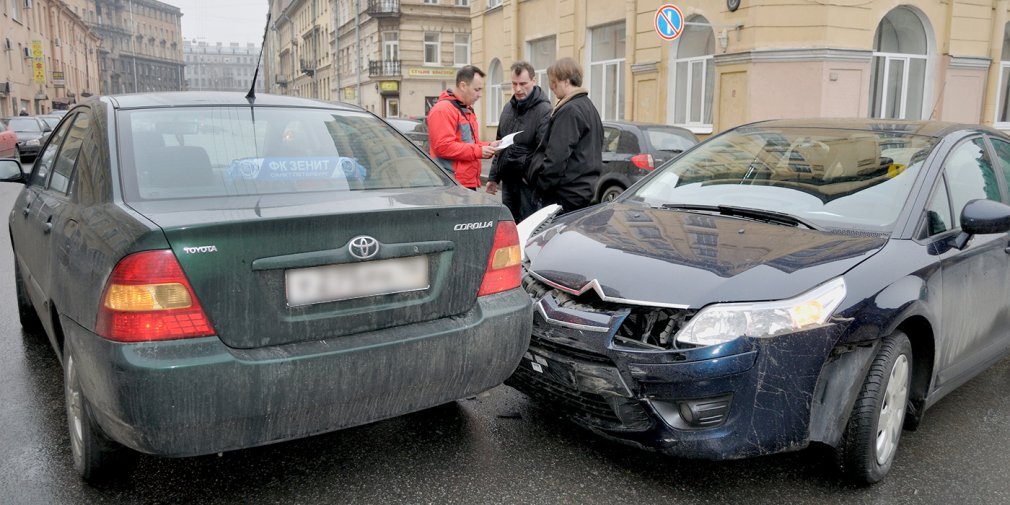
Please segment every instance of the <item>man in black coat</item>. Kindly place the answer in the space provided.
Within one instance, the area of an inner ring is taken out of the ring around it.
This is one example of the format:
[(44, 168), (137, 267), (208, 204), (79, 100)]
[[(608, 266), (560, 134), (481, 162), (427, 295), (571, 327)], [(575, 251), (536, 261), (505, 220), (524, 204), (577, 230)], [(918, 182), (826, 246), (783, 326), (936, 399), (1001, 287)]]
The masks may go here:
[(516, 223), (521, 221), (537, 210), (536, 201), (531, 187), (524, 182), (523, 178), (532, 154), (544, 135), (552, 107), (543, 90), (537, 85), (535, 71), (529, 62), (517, 61), (511, 67), (513, 96), (501, 112), (497, 134), (498, 141), (512, 133), (521, 132), (514, 137), (514, 143), (494, 158), (489, 175), (486, 191), (491, 194), (495, 194), (500, 186), (502, 193), (502, 201), (510, 210)]
[(553, 111), (544, 137), (531, 160), (526, 179), (532, 186), (542, 205), (560, 204), (564, 213), (587, 207), (593, 198), (593, 190), (602, 169), (603, 128), (599, 113), (588, 96), (588, 91), (581, 87), (583, 74), (580, 66), (572, 58), (562, 58), (550, 66), (547, 70), (551, 90), (559, 100)]

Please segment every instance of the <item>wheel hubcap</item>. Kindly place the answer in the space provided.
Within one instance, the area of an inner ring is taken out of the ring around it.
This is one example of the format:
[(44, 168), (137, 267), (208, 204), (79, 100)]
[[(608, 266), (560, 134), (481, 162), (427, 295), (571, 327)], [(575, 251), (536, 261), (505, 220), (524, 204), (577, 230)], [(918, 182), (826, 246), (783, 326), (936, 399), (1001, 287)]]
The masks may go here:
[(68, 420), (70, 427), (71, 443), (72, 453), (75, 461), (81, 461), (83, 452), (83, 433), (82, 416), (83, 412), (80, 392), (77, 384), (75, 363), (72, 356), (68, 356), (65, 383)]
[(878, 465), (882, 466), (888, 463), (893, 456), (896, 449), (904, 422), (905, 407), (907, 402), (909, 383), (909, 368), (907, 356), (902, 353), (897, 359), (892, 367), (878, 418), (878, 423), (876, 435), (876, 457)]

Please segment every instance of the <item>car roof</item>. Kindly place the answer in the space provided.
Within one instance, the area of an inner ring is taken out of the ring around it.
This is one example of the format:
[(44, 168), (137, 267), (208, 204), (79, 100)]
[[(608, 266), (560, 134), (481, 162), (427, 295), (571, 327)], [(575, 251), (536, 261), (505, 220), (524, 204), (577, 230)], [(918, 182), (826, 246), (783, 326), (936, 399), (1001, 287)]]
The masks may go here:
[[(202, 92), (179, 92), (145, 93), (107, 96), (103, 98), (119, 109), (175, 107), (200, 106), (248, 106), (250, 102), (243, 92)], [(348, 104), (327, 102), (295, 97), (265, 94), (257, 94), (253, 103), (260, 106), (278, 106), (323, 108), (343, 110), (364, 110), (358, 107)]]
[(1003, 132), (981, 125), (942, 121), (924, 120), (904, 120), (853, 118), (811, 118), (809, 119), (781, 119), (761, 121), (744, 125), (744, 127), (803, 128), (836, 129), (847, 129), (935, 137), (941, 137), (953, 132), (961, 130), (976, 130), (1004, 136)]

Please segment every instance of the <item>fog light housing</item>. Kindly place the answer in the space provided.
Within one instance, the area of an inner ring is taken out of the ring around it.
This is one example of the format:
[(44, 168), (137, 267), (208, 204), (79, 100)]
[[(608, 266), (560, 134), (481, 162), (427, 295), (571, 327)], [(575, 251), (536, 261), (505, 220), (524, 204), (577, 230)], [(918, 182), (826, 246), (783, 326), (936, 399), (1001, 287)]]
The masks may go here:
[(732, 394), (727, 394), (721, 396), (697, 399), (669, 401), (665, 400), (654, 400), (650, 402), (655, 410), (667, 424), (676, 429), (689, 430), (709, 429), (718, 427), (724, 424), (728, 415), (731, 406)]

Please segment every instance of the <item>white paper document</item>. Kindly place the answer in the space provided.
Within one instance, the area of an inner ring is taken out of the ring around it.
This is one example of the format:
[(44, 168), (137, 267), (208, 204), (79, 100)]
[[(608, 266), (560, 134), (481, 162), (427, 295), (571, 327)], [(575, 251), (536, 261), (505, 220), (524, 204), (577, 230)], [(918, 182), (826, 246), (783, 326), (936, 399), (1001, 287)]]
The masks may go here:
[(522, 133), (522, 130), (509, 134), (502, 138), (500, 144), (494, 149), (499, 151), (511, 146), (514, 142), (514, 137), (520, 133)]

